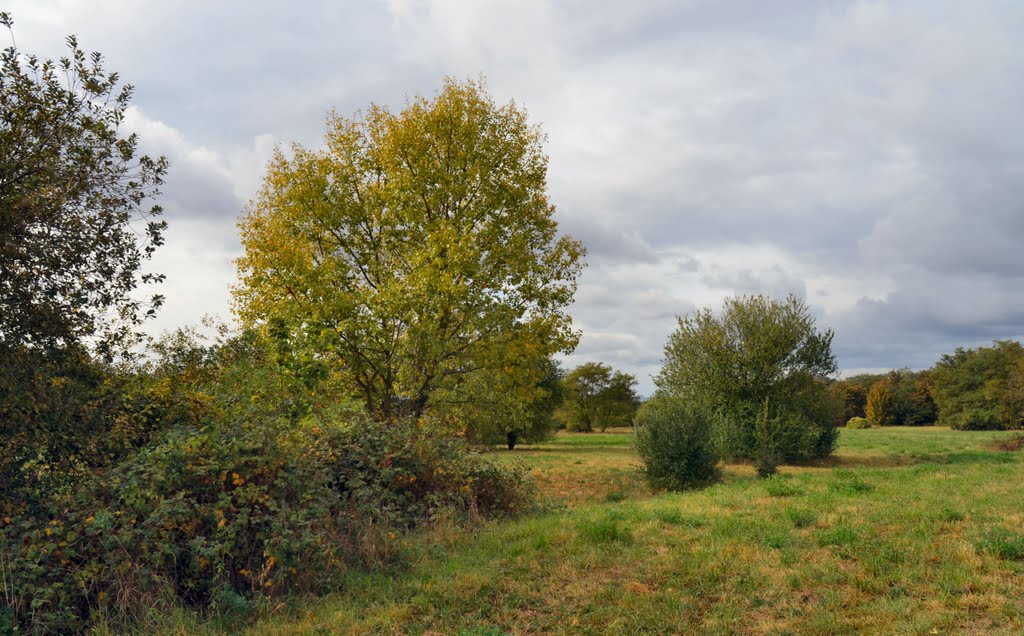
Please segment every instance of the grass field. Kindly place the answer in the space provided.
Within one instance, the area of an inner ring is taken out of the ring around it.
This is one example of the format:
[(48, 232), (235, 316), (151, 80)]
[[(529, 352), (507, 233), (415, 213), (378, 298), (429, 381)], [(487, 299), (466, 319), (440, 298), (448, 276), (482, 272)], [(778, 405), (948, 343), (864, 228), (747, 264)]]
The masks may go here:
[[(1024, 453), (996, 451), (989, 444), (1006, 433), (958, 432), (935, 428), (844, 430), (837, 454), (821, 466), (785, 468), (779, 476), (760, 482), (748, 466), (727, 466), (722, 484), (685, 494), (653, 494), (638, 476), (629, 433), (561, 434), (551, 443), (493, 454), (499, 462), (521, 461), (529, 467), (552, 510), (516, 521), (490, 523), (470, 530), (442, 527), (408, 540), (406, 561), (396, 573), (352, 573), (342, 594), (283, 605), (244, 629), (250, 634), (674, 634), (1022, 634), (1024, 624)], [(214, 630), (182, 619), (176, 630), (192, 632)]]

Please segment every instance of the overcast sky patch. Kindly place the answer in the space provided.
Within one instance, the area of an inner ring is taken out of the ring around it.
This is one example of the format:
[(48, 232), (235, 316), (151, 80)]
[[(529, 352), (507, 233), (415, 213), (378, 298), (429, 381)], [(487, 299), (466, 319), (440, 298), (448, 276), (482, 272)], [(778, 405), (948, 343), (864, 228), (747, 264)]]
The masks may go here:
[(125, 128), (139, 132), (144, 150), (167, 155), (172, 164), (162, 201), (171, 229), (154, 265), (166, 272), (168, 305), (152, 327), (159, 330), (197, 322), (204, 313), (229, 315), (228, 293), (238, 252), (236, 217), (256, 191), (275, 144), (319, 145), (330, 109), (348, 116), (374, 102), (397, 108), (412, 95), (433, 93), (444, 77), (485, 78), (497, 100), (515, 99), (548, 134), (550, 192), (562, 229), (586, 242), (589, 262), (572, 311), (582, 342), (567, 364), (596, 359), (637, 374), (646, 394), (677, 316), (741, 293), (797, 294), (807, 299), (822, 325), (836, 329), (835, 350), (843, 371), (931, 365), (942, 352), (1024, 335), (1024, 136), (1017, 131), (1024, 104), (1024, 4), (1002, 0), (876, 2), (828, 0), (633, 2), (566, 0), (396, 0), (354, 3), (182, 2), (15, 0), (8, 2), (21, 48), (50, 57), (62, 55), (63, 36), (76, 32), (84, 48), (97, 50), (138, 90)]

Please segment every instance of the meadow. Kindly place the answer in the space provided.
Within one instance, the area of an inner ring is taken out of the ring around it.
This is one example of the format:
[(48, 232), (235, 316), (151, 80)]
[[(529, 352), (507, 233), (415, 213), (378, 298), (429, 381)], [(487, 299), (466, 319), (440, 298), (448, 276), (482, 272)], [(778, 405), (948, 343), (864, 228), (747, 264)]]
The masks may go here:
[[(498, 636), (504, 634), (720, 634), (1020, 634), (1024, 626), (1024, 453), (997, 449), (993, 443), (1014, 434), (921, 427), (842, 431), (838, 452), (820, 465), (783, 468), (776, 477), (759, 481), (750, 466), (726, 465), (722, 482), (704, 490), (675, 494), (651, 492), (638, 473), (628, 430), (585, 434), (561, 433), (549, 443), (489, 453), (495, 461), (525, 464), (534, 476), (545, 510), (516, 520), (489, 522), (468, 529), (447, 523), (406, 539), (399, 569), (350, 573), (340, 594), (264, 607), (259, 618), (234, 625), (247, 634), (449, 634)], [(234, 628), (227, 617), (212, 625), (181, 614), (170, 618), (169, 632), (213, 633)]]

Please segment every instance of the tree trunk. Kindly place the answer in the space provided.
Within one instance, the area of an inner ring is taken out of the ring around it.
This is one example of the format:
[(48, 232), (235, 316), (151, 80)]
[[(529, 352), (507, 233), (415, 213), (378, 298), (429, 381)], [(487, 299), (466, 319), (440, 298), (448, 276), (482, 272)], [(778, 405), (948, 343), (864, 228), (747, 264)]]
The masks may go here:
[(517, 440), (517, 433), (514, 431), (509, 431), (507, 434), (507, 444), (509, 451), (514, 450)]

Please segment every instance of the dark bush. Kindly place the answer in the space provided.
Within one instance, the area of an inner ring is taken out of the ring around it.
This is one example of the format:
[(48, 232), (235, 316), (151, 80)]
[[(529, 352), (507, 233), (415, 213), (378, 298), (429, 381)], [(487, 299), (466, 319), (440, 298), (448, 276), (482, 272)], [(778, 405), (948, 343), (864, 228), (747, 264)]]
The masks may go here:
[(701, 410), (689, 407), (679, 400), (671, 397), (656, 395), (642, 405), (636, 417), (637, 426), (634, 438), (635, 447), (644, 465), (643, 471), (650, 484), (655, 487), (679, 490), (707, 485), (718, 478), (718, 457), (713, 448), (711, 433), (713, 417)]
[(815, 417), (795, 408), (777, 408), (777, 404), (764, 402), (758, 411), (752, 412), (747, 408), (724, 412), (712, 419), (714, 445), (718, 454), (727, 460), (746, 459), (753, 461), (759, 476), (766, 477), (775, 473), (778, 465), (786, 463), (801, 463), (825, 457), (833, 452), (840, 430), (828, 424), (830, 420), (822, 415)]
[(55, 501), (46, 515), (17, 515), (0, 518), (0, 547), (15, 597), (11, 606), (18, 624), (30, 630), (63, 632), (78, 629), (98, 610), (117, 620), (131, 620), (136, 610), (166, 603), (204, 609), (226, 598), (326, 588), (345, 567), (386, 562), (395, 552), (398, 534), (442, 516), (469, 519), (515, 513), (531, 505), (524, 474), (498, 469), (468, 450), (462, 441), (436, 436), (422, 421), (385, 425), (353, 417), (346, 424), (308, 423), (296, 426), (286, 421), (261, 420), (239, 425), (173, 430), (156, 446), (143, 450), (117, 466), (108, 478), (81, 486), (67, 501)]

